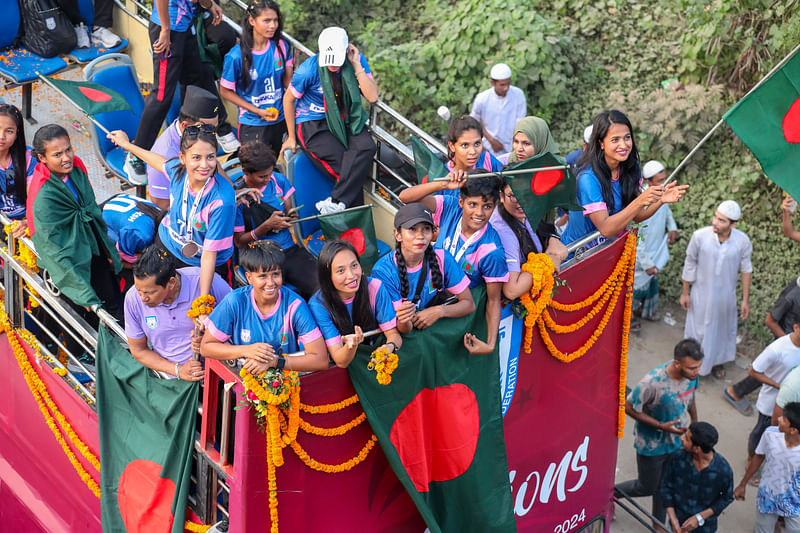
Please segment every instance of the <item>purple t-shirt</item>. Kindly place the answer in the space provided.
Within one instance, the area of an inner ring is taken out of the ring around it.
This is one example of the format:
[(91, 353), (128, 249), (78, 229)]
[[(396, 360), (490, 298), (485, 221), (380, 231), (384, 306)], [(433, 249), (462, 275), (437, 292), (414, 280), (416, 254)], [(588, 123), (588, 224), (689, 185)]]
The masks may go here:
[[(528, 258), (523, 258), (520, 250), (519, 241), (515, 233), (502, 217), (499, 213), (496, 208), (490, 218), (490, 223), (500, 238), (504, 252), (507, 266), (509, 272), (521, 272), (521, 263)], [(537, 235), (533, 230), (529, 222), (526, 217), (525, 223), (525, 227), (532, 238), (538, 250), (542, 250), (542, 245)]]
[[(150, 150), (168, 159), (179, 157), (181, 134), (179, 130), (177, 118), (157, 139)], [(170, 181), (168, 176), (164, 173), (148, 165), (147, 166), (148, 193), (154, 198), (169, 200), (170, 196)]]
[[(195, 323), (187, 315), (195, 298), (200, 295), (200, 270), (197, 266), (177, 269), (181, 280), (181, 287), (178, 297), (169, 305), (163, 304), (153, 307), (145, 305), (135, 288), (126, 292), (124, 309), (126, 335), (132, 339), (140, 339), (146, 337), (156, 353), (173, 363), (183, 364), (192, 357), (190, 338)], [(210, 293), (219, 302), (232, 290), (219, 275), (214, 274)]]

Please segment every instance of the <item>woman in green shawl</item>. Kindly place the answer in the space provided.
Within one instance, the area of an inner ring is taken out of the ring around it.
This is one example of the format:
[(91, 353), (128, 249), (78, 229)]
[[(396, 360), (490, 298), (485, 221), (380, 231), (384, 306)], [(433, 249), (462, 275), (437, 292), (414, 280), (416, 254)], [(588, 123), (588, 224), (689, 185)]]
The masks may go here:
[(532, 116), (528, 116), (519, 121), (515, 128), (512, 140), (512, 149), (508, 159), (508, 164), (515, 164), (526, 160), (538, 154), (549, 152), (559, 156), (559, 149), (557, 144), (553, 138), (546, 121), (538, 117)]

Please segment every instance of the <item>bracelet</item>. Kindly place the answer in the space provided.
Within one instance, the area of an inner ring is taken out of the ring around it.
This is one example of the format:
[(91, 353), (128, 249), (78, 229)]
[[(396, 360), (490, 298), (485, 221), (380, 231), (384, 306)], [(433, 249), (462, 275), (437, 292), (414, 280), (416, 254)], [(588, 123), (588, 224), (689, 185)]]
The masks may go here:
[(389, 344), (392, 345), (393, 349), (393, 352), (391, 353), (397, 353), (399, 349), (399, 347), (394, 342), (390, 341), (389, 341), (385, 344)]
[(695, 517), (698, 521), (698, 526), (703, 526), (705, 522), (705, 521), (701, 514), (699, 513), (698, 512), (695, 516)]
[(360, 74), (365, 72), (365, 70), (366, 69), (362, 68), (354, 74), (356, 75), (356, 76)]
[(254, 242), (259, 240), (257, 236), (256, 237), (255, 229), (254, 229), (250, 231), (250, 234), (253, 239)]
[(178, 363), (175, 363), (175, 377), (180, 380), (181, 379), (179, 375), (179, 367)]
[(276, 368), (279, 370), (283, 370), (285, 366), (286, 362), (286, 358), (282, 355), (279, 355), (276, 362)]

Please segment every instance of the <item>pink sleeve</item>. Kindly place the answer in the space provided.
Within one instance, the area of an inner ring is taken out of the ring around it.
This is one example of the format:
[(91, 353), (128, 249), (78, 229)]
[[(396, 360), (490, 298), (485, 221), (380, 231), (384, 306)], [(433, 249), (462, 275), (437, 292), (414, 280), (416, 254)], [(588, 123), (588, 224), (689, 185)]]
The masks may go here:
[(236, 87), (236, 83), (222, 78), (220, 78), (219, 85), (223, 87), (230, 90), (235, 91)]
[(216, 327), (210, 319), (206, 319), (205, 325), (208, 330), (212, 335), (215, 338), (221, 342), (226, 342), (231, 337), (222, 332), (218, 329)]
[(434, 195), (434, 199), (436, 203), (435, 211), (433, 217), (434, 224), (438, 226), (440, 225), (443, 212), (444, 208), (444, 195)]
[(304, 344), (308, 343), (322, 337), (322, 335), (318, 327), (316, 327), (308, 333), (298, 336), (298, 340)]
[(608, 210), (605, 202), (594, 202), (583, 206), (583, 212), (584, 216), (588, 216), (592, 213), (604, 210)]

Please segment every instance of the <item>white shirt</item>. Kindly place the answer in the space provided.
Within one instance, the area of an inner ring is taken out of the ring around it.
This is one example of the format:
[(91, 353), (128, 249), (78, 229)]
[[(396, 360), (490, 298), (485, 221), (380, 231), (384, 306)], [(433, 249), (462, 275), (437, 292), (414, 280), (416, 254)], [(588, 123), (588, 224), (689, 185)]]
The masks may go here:
[(478, 94), (475, 99), (470, 115), (481, 123), (483, 129), (503, 145), (503, 150), (497, 151), (493, 150), (490, 143), (484, 138), (483, 143), (485, 148), (494, 155), (498, 156), (511, 151), (514, 129), (519, 121), (526, 116), (526, 98), (521, 88), (511, 85), (505, 97), (498, 96), (493, 86)]
[[(780, 384), (795, 366), (800, 365), (800, 347), (794, 345), (790, 334), (779, 338), (766, 347), (752, 363), (753, 370), (762, 374)], [(760, 413), (768, 416), (772, 415), (779, 390), (770, 385), (762, 384), (756, 405)]]
[(669, 205), (664, 203), (650, 218), (643, 222), (639, 230), (635, 271), (634, 276), (634, 288), (640, 290), (646, 287), (652, 278), (646, 271), (654, 266), (660, 271), (664, 268), (670, 256), (668, 248), (668, 232), (678, 230)]
[(780, 516), (800, 516), (800, 493), (797, 486), (798, 470), (800, 470), (800, 446), (787, 448), (784, 435), (773, 425), (764, 432), (755, 452), (760, 455), (765, 455), (756, 502), (758, 510), (765, 514), (776, 514)]

